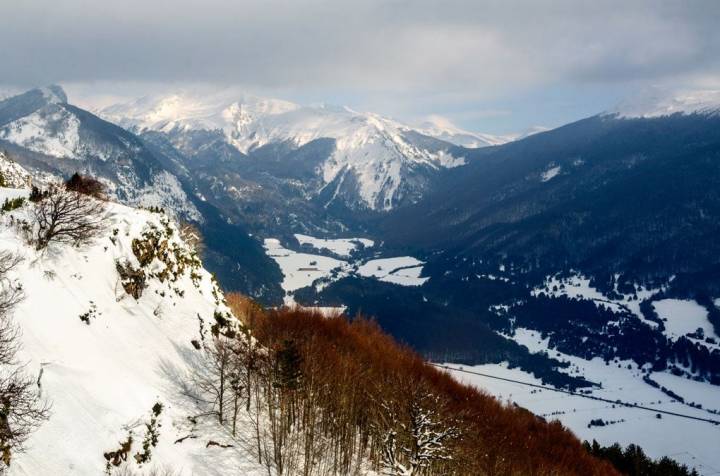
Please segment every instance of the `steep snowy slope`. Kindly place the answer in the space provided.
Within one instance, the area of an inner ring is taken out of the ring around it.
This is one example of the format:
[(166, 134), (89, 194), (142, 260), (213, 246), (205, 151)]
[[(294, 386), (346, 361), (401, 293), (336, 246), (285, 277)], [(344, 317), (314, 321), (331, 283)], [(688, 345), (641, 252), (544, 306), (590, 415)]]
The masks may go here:
[(2, 177), (2, 186), (16, 188), (27, 188), (31, 180), (31, 175), (22, 166), (11, 159), (3, 152), (0, 151), (0, 177)]
[(435, 170), (459, 166), (465, 163), (463, 157), (452, 151), (452, 144), (423, 135), (407, 126), (374, 114), (357, 112), (345, 107), (320, 106), (302, 106), (284, 101), (223, 93), (205, 96), (183, 92), (161, 96), (142, 98), (130, 103), (109, 106), (98, 113), (106, 119), (127, 128), (134, 128), (139, 132), (151, 130), (167, 133), (176, 147), (191, 154), (202, 148), (217, 137), (211, 135), (198, 143), (198, 131), (220, 133), (225, 141), (243, 154), (249, 154), (265, 145), (283, 143), (297, 148), (319, 139), (333, 139), (335, 143), (334, 152), (316, 168), (317, 175), (322, 178), (323, 187), (331, 188), (331, 200), (352, 195), (356, 202), (346, 203), (353, 208), (362, 207), (379, 210), (391, 209), (404, 200), (417, 200), (417, 194), (408, 192), (413, 188), (404, 186), (403, 182), (419, 170)]
[[(208, 338), (215, 314), (228, 315), (220, 290), (189, 248), (178, 237), (178, 232), (165, 216), (110, 203), (107, 231), (86, 248), (54, 245), (41, 254), (22, 239), (21, 220), (28, 217), (28, 204), (0, 217), (0, 250), (11, 250), (24, 258), (11, 277), (24, 289), (25, 299), (15, 308), (14, 319), (22, 333), (22, 361), (27, 362), (26, 372), (38, 380), (41, 393), (52, 405), (51, 417), (28, 439), (26, 452), (13, 457), (11, 475), (102, 475), (106, 465), (105, 452), (115, 451), (131, 434), (134, 441), (123, 467), (138, 469), (133, 455), (140, 452), (156, 403), (160, 403), (158, 444), (151, 449), (151, 460), (139, 469), (166, 468), (182, 474), (222, 475), (233, 474), (260, 474), (249, 453), (238, 447), (206, 446), (210, 440), (225, 444), (230, 437), (207, 417), (190, 418), (201, 412), (182, 390), (202, 352), (192, 344)], [(147, 286), (137, 300), (127, 293), (118, 266), (144, 270)], [(167, 251), (141, 266), (132, 243), (152, 243), (151, 236), (158, 237), (157, 249)], [(23, 190), (0, 189), (0, 200), (28, 194)]]

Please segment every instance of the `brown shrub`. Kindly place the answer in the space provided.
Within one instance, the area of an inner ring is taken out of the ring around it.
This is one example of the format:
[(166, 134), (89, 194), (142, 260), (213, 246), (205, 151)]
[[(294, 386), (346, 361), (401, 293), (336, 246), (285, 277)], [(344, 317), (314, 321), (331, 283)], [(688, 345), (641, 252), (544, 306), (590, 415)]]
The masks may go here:
[(93, 197), (100, 200), (106, 200), (106, 188), (103, 183), (93, 177), (82, 175), (76, 172), (65, 183), (65, 189)]

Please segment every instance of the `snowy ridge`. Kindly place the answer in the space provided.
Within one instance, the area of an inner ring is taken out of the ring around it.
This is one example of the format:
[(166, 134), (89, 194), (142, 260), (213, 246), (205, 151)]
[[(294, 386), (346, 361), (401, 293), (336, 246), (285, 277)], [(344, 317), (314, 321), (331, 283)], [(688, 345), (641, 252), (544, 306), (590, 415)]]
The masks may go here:
[[(236, 445), (232, 448), (206, 447), (208, 440), (228, 442), (228, 433), (206, 418), (193, 423), (187, 417), (198, 413), (197, 406), (180, 391), (202, 353), (191, 342), (209, 339), (209, 326), (216, 314), (229, 315), (221, 291), (187, 246), (179, 239), (177, 229), (162, 215), (109, 204), (110, 222), (105, 233), (91, 245), (82, 248), (54, 245), (43, 254), (26, 244), (16, 223), (26, 217), (29, 204), (0, 217), (0, 249), (18, 253), (24, 259), (10, 277), (23, 287), (25, 298), (15, 309), (14, 320), (22, 332), (22, 361), (27, 363), (26, 372), (38, 380), (42, 394), (52, 405), (52, 416), (28, 439), (26, 452), (15, 456), (10, 473), (20, 475), (58, 474), (93, 475), (103, 474), (106, 463), (103, 453), (113, 450), (132, 433), (135, 442), (130, 456), (123, 465), (131, 469), (170, 468), (180, 474), (224, 475), (233, 472), (244, 474), (262, 474), (250, 455)], [(159, 233), (173, 252), (162, 262), (157, 257), (142, 267), (133, 250), (133, 240), (143, 238), (144, 233)], [(162, 404), (158, 445), (152, 449), (152, 460), (143, 466), (137, 464), (132, 456), (139, 448), (155, 403)], [(145, 269), (148, 274), (147, 286), (137, 300), (127, 293), (117, 270), (118, 262)], [(0, 198), (27, 195), (27, 191), (0, 189)], [(198, 437), (176, 442), (191, 433)], [(180, 266), (181, 260), (187, 261), (187, 267)]]
[(388, 210), (394, 207), (398, 199), (405, 169), (420, 166), (436, 169), (461, 166), (465, 163), (463, 157), (454, 157), (446, 150), (450, 144), (441, 142), (430, 148), (410, 136), (418, 132), (407, 126), (375, 114), (357, 112), (348, 108), (323, 105), (303, 106), (280, 100), (260, 98), (243, 94), (221, 93), (204, 96), (186, 92), (143, 98), (129, 103), (110, 106), (98, 112), (104, 118), (119, 125), (139, 131), (156, 130), (171, 134), (180, 134), (194, 130), (221, 131), (226, 141), (241, 152), (246, 153), (268, 144), (282, 142), (299, 147), (317, 139), (326, 138), (335, 140), (335, 150), (331, 157), (322, 164), (319, 173), (326, 185), (342, 179), (349, 170), (357, 179), (360, 198), (365, 206), (372, 209)]
[(720, 90), (688, 90), (673, 92), (655, 89), (646, 91), (634, 98), (623, 102), (613, 109), (604, 114), (613, 115), (624, 118), (647, 118), (667, 116), (675, 114), (691, 114), (714, 115), (720, 114)]
[(475, 148), (499, 145), (515, 140), (513, 136), (499, 135), (494, 135), (467, 131), (455, 126), (451, 121), (444, 117), (436, 115), (431, 115), (423, 122), (418, 125), (417, 129), (420, 133), (446, 141), (459, 146), (470, 148)]
[(279, 239), (267, 238), (263, 241), (266, 254), (278, 264), (283, 274), (282, 289), (286, 292), (285, 300), (287, 304), (295, 304), (293, 293), (299, 289), (313, 285), (318, 289), (322, 289), (330, 283), (349, 276), (361, 276), (403, 286), (421, 286), (431, 278), (421, 276), (424, 262), (409, 256), (363, 260), (352, 256), (357, 243), (363, 243), (367, 248), (375, 244), (372, 240), (357, 238), (324, 240), (305, 235), (295, 235), (300, 243), (312, 244), (319, 252), (324, 250), (344, 259), (321, 255), (299, 252), (284, 247)]

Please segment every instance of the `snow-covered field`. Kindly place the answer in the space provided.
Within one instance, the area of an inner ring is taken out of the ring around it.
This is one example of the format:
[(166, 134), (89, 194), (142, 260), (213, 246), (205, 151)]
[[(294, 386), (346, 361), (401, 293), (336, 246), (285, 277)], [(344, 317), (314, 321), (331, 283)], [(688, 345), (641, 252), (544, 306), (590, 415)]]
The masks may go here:
[(284, 277), (281, 287), (287, 292), (292, 292), (298, 289), (309, 286), (316, 280), (327, 276), (334, 270), (339, 270), (344, 268), (348, 264), (344, 261), (324, 256), (296, 252), (283, 247), (278, 239), (265, 239), (264, 242), (266, 253), (277, 262), (280, 267)]
[[(286, 293), (286, 303), (293, 304), (292, 293), (301, 288), (313, 285), (316, 281), (321, 280), (317, 285), (319, 289), (329, 282), (353, 275), (376, 278), (381, 281), (407, 286), (420, 286), (430, 278), (421, 276), (424, 262), (409, 256), (373, 259), (366, 261), (343, 260), (322, 255), (297, 252), (283, 246), (278, 239), (268, 238), (263, 241), (266, 252), (280, 267), (284, 277), (281, 286)], [(335, 255), (349, 257), (359, 243), (366, 247), (374, 246), (372, 240), (360, 238), (334, 239), (320, 239), (305, 235), (295, 235), (301, 244), (308, 243), (320, 251), (325, 250)]]
[(369, 239), (363, 238), (328, 239), (324, 239), (316, 238), (308, 235), (298, 234), (294, 234), (295, 237), (301, 245), (308, 244), (318, 250), (326, 250), (343, 257), (349, 257), (353, 251), (357, 250), (360, 245), (366, 248), (374, 247), (374, 241)]
[(691, 300), (667, 299), (656, 301), (652, 303), (658, 315), (664, 322), (666, 335), (671, 338), (677, 338), (689, 334), (695, 333), (697, 329), (701, 329), (706, 337), (713, 337), (717, 342), (720, 338), (715, 333), (714, 329), (707, 316), (707, 310), (696, 302)]
[[(633, 443), (639, 444), (649, 455), (656, 458), (666, 455), (697, 469), (702, 474), (708, 475), (720, 472), (720, 425), (664, 414), (659, 419), (656, 412), (633, 408), (496, 379), (453, 370), (453, 375), (460, 380), (477, 386), (504, 401), (513, 402), (549, 420), (558, 419), (581, 439), (597, 441), (605, 445), (617, 442), (626, 445)], [(719, 421), (720, 415), (707, 410), (720, 410), (720, 387), (689, 380), (666, 373), (651, 373), (651, 378), (684, 398), (687, 403), (698, 403), (704, 405), (702, 410), (677, 401), (642, 380), (642, 371), (634, 363), (627, 361), (615, 361), (607, 365), (600, 359), (587, 360), (563, 354), (548, 348), (548, 341), (534, 331), (519, 329), (513, 339), (535, 352), (547, 351), (552, 355), (571, 364), (568, 373), (582, 376), (602, 386), (591, 391), (592, 396), (645, 406), (655, 409)], [(538, 385), (543, 383), (531, 374), (519, 369), (509, 369), (506, 364), (467, 366), (447, 364), (452, 367)], [(591, 420), (603, 419), (605, 426), (589, 426)]]
[(357, 272), (360, 276), (369, 277), (374, 277), (382, 281), (403, 285), (413, 286), (417, 286), (421, 285), (429, 279), (421, 277), (423, 262), (412, 257), (407, 256), (400, 257), (377, 259), (370, 260), (359, 266)]
[[(24, 288), (25, 298), (15, 309), (14, 319), (22, 333), (21, 358), (30, 377), (38, 380), (42, 394), (52, 406), (51, 417), (27, 441), (27, 452), (14, 456), (10, 473), (17, 475), (103, 475), (106, 461), (102, 453), (116, 450), (131, 432), (135, 442), (125, 465), (138, 468), (132, 455), (140, 450), (153, 404), (162, 403), (158, 446), (152, 449), (152, 459), (143, 468), (169, 468), (180, 474), (224, 475), (231, 474), (267, 474), (255, 461), (254, 457), (208, 417), (199, 417), (194, 424), (188, 418), (199, 413), (194, 401), (183, 395), (182, 390), (200, 353), (190, 342), (207, 332), (215, 312), (228, 310), (215, 296), (222, 296), (208, 273), (202, 268), (195, 269), (197, 276), (191, 278), (189, 268), (174, 282), (151, 278), (138, 301), (124, 292), (116, 268), (116, 260), (127, 260), (138, 265), (131, 248), (132, 240), (153, 226), (164, 230), (160, 215), (110, 204), (112, 215), (106, 233), (91, 245), (79, 248), (53, 245), (43, 254), (26, 244), (10, 221), (13, 215), (22, 219), (24, 209), (0, 215), (0, 249), (19, 253), (24, 259), (10, 277)], [(209, 440), (232, 444), (233, 448), (206, 447)], [(1, 189), (0, 199), (28, 193)], [(156, 258), (149, 268), (162, 266)], [(176, 441), (190, 434), (196, 435), (181, 442)], [(89, 324), (80, 319), (85, 314)], [(200, 319), (206, 323), (204, 331)]]

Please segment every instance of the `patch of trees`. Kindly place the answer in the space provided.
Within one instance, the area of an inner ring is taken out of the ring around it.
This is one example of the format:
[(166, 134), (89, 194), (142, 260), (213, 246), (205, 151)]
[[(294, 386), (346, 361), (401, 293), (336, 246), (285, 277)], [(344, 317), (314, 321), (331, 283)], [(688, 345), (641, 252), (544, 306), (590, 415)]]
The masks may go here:
[(66, 190), (71, 191), (90, 196), (99, 200), (106, 200), (106, 187), (102, 182), (95, 178), (80, 174), (76, 172), (65, 182), (65, 186)]
[(252, 447), (258, 461), (277, 474), (325, 475), (330, 474), (352, 474), (370, 463), (373, 469), (385, 475), (474, 474), (616, 474), (611, 467), (590, 457), (577, 439), (558, 423), (546, 423), (525, 410), (503, 404), (472, 387), (466, 386), (428, 364), (416, 353), (397, 344), (374, 323), (360, 317), (350, 321), (343, 318), (328, 319), (314, 312), (284, 309), (265, 311), (248, 305), (248, 300), (229, 296), (228, 303), (237, 304), (235, 313), (251, 327), (253, 338), (241, 333), (230, 338), (220, 334), (204, 342), (210, 358), (193, 388), (199, 401), (206, 401), (214, 417), (235, 433), (237, 421), (249, 420), (253, 433)]
[[(626, 312), (615, 312), (603, 306), (598, 306), (592, 301), (569, 298), (565, 296), (553, 297), (542, 294), (536, 297), (530, 297), (512, 309), (511, 313), (519, 327), (537, 330), (549, 339), (550, 347), (564, 353), (585, 358), (601, 357), (607, 362), (617, 359), (634, 361), (639, 367), (650, 363), (654, 371), (661, 371), (669, 368), (678, 375), (706, 380), (714, 384), (720, 384), (720, 351), (701, 344), (683, 336), (674, 341), (667, 338), (659, 329), (655, 329)], [(646, 314), (652, 310), (651, 302), (643, 301), (648, 303), (645, 307)]]
[(546, 383), (575, 390), (590, 384), (585, 380), (556, 370), (563, 364), (544, 355), (529, 353), (528, 349), (496, 333), (511, 331), (510, 319), (487, 310), (497, 302), (519, 299), (527, 294), (527, 290), (504, 282), (487, 280), (455, 281), (446, 276), (433, 279), (423, 287), (401, 287), (373, 279), (350, 277), (329, 284), (318, 294), (312, 286), (298, 290), (295, 294), (296, 300), (305, 305), (347, 306), (348, 315), (360, 313), (375, 316), (379, 326), (401, 343), (409, 345), (429, 360), (472, 365), (507, 361), (512, 366), (528, 371)]
[(620, 445), (616, 443), (610, 446), (602, 446), (593, 440), (592, 444), (586, 441), (583, 444), (587, 451), (595, 457), (609, 461), (619, 473), (629, 476), (644, 476), (648, 475), (659, 476), (697, 476), (698, 472), (667, 457), (656, 460), (650, 459), (638, 445), (631, 444), (624, 449)]

